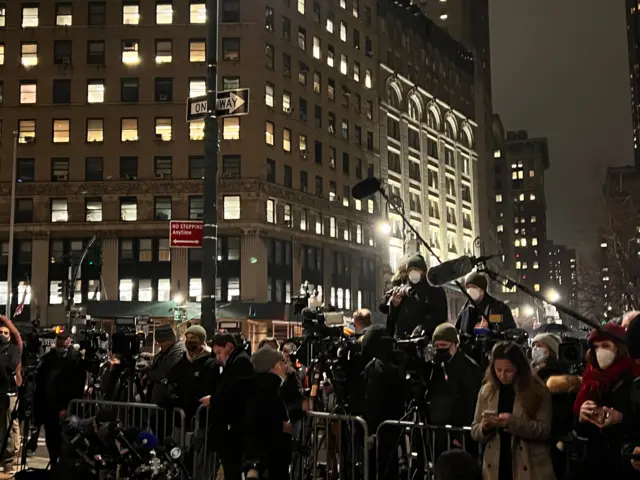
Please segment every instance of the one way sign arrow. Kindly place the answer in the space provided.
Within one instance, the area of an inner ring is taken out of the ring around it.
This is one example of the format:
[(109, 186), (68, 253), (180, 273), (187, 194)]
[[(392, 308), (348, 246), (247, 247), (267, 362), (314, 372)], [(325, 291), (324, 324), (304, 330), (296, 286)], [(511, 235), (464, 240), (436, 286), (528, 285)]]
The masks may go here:
[[(217, 92), (216, 98), (215, 109), (216, 117), (237, 116), (249, 114), (249, 99), (250, 89), (236, 89)], [(187, 99), (187, 121), (189, 122), (203, 118), (207, 115), (208, 107), (206, 96), (200, 96)]]
[(216, 102), (216, 111), (225, 111), (229, 114), (232, 114), (245, 104), (245, 100), (241, 97), (237, 95), (232, 91), (228, 97), (224, 98), (218, 98)]

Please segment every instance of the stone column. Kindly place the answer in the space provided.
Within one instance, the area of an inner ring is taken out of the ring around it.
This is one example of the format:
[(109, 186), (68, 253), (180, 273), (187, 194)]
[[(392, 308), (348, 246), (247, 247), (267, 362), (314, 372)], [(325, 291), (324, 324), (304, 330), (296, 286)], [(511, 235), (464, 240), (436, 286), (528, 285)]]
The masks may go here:
[[(245, 230), (242, 237), (241, 258), (241, 300), (246, 301), (267, 302), (268, 259), (267, 254), (266, 239), (260, 235), (260, 232), (256, 230)], [(257, 260), (254, 264), (252, 259)]]
[(106, 300), (119, 300), (119, 280), (118, 276), (119, 254), (119, 243), (118, 238), (113, 237), (102, 238), (102, 259), (101, 272), (102, 276), (101, 287), (101, 299)]
[(351, 280), (350, 284), (351, 294), (351, 310), (354, 311), (359, 308), (358, 301), (359, 282), (359, 278), (361, 273), (361, 266), (359, 261), (358, 263), (358, 257), (362, 262), (362, 258), (358, 256), (352, 252), (350, 255), (350, 268)]
[(302, 244), (300, 236), (293, 235), (292, 240), (292, 295), (297, 295), (302, 283), (302, 264), (301, 257), (303, 253), (302, 250)]
[(188, 249), (184, 248), (171, 248), (171, 297), (172, 299), (177, 295), (186, 300), (188, 300), (189, 290), (188, 267)]
[(49, 274), (48, 274), (50, 258), (49, 251), (49, 235), (45, 233), (42, 234), (38, 233), (33, 236), (32, 243), (32, 272), (30, 280), (31, 286), (31, 306), (30, 313), (31, 319), (35, 319), (39, 312), (42, 324), (47, 325), (47, 308), (49, 301), (49, 287), (48, 282)]

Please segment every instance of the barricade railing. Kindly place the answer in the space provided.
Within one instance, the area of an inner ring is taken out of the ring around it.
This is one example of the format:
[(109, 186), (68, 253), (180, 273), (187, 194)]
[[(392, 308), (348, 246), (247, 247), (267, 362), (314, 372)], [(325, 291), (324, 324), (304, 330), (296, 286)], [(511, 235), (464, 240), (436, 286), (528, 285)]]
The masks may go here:
[(215, 480), (219, 467), (218, 457), (211, 443), (212, 436), (209, 430), (211, 424), (210, 419), (210, 409), (202, 404), (197, 410), (192, 423), (192, 429), (193, 433), (189, 447), (189, 455), (192, 455), (192, 476), (193, 480)]
[(433, 479), (435, 463), (440, 455), (449, 449), (457, 448), (469, 451), (474, 457), (478, 456), (477, 444), (471, 439), (471, 427), (457, 427), (448, 425), (440, 426), (429, 425), (421, 422), (399, 421), (390, 420), (381, 423), (376, 432), (376, 450), (374, 465), (377, 480), (385, 480), (389, 478), (397, 478), (400, 473), (409, 478), (424, 478)]
[(152, 404), (89, 400), (72, 400), (69, 405), (68, 410), (69, 415), (74, 415), (82, 419), (90, 418), (107, 411), (121, 422), (125, 428), (135, 427), (141, 430), (148, 430), (154, 433), (161, 441), (170, 436), (174, 439), (179, 446), (184, 448), (186, 444), (186, 430), (187, 425), (184, 411), (178, 408), (167, 410)]

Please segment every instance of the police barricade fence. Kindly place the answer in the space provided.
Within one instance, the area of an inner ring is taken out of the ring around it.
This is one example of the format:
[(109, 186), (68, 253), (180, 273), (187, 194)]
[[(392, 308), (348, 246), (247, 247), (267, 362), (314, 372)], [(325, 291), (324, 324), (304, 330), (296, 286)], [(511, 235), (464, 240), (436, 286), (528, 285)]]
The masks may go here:
[(162, 441), (171, 436), (178, 446), (184, 449), (186, 445), (187, 433), (187, 425), (184, 411), (178, 408), (170, 409), (164, 409), (153, 404), (91, 400), (71, 400), (68, 409), (68, 414), (83, 419), (94, 417), (102, 412), (109, 412), (111, 418), (115, 418), (126, 428), (134, 427), (140, 430), (150, 431)]
[(471, 427), (457, 427), (448, 425), (436, 426), (420, 422), (388, 420), (381, 423), (376, 431), (375, 442), (375, 459), (373, 463), (377, 480), (404, 478), (421, 478), (434, 479), (436, 462), (441, 454), (448, 450), (456, 448), (466, 450), (475, 458), (479, 458), (478, 445), (471, 439)]

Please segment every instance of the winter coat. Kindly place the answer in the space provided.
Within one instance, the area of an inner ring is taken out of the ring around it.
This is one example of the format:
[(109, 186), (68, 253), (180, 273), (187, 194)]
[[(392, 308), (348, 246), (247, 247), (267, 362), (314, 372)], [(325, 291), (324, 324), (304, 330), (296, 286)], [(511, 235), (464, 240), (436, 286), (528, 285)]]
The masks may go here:
[[(489, 323), (489, 328), (503, 331), (515, 328), (517, 327), (514, 320), (511, 310), (506, 304), (486, 293), (478, 305), (478, 308), (491, 320), (491, 315), (500, 316), (502, 321), (500, 324)], [(474, 329), (476, 324), (484, 318), (472, 303), (467, 302), (459, 314), (456, 323), (456, 329), (462, 333), (469, 334), (473, 334)]]
[(446, 293), (442, 287), (432, 287), (425, 279), (418, 283), (413, 285), (414, 294), (410, 296), (405, 296), (397, 307), (391, 306), (387, 322), (387, 331), (394, 336), (401, 337), (409, 336), (417, 327), (421, 327), (429, 337), (438, 325), (448, 321), (448, 307)]
[[(506, 429), (512, 437), (512, 454), (513, 480), (556, 480), (551, 460), (548, 441), (551, 431), (552, 413), (551, 396), (545, 391), (540, 405), (534, 417), (530, 417), (524, 410), (520, 395), (516, 393), (511, 419)], [(472, 431), (472, 438), (484, 445), (483, 468), (483, 480), (498, 480), (499, 476), (500, 452), (500, 436), (495, 429), (486, 434), (481, 427), (482, 413), (486, 411), (498, 411), (498, 392), (492, 393), (488, 385), (484, 385), (478, 397)]]
[(152, 404), (159, 405), (165, 402), (169, 394), (167, 385), (164, 381), (172, 367), (181, 359), (184, 351), (184, 344), (176, 342), (167, 351), (162, 351), (155, 355), (151, 369), (147, 375), (147, 380), (149, 383), (149, 389), (147, 396)]

